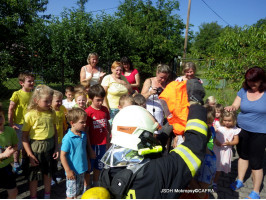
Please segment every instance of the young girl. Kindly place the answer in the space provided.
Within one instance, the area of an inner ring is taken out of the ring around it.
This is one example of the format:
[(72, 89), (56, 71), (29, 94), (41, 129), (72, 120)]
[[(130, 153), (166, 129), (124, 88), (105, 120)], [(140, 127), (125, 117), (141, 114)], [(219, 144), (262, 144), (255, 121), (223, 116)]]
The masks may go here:
[(45, 200), (50, 198), (51, 184), (51, 176), (55, 173), (56, 169), (56, 160), (58, 156), (58, 145), (57, 140), (58, 138), (56, 130), (56, 116), (54, 112), (51, 108), (51, 105), (54, 91), (47, 86), (43, 85), (38, 85), (34, 91), (28, 107), (28, 111), (25, 116), (25, 121), (22, 128), (23, 133), (22, 142), (23, 140), (23, 145), (30, 160), (29, 178), (30, 194), (32, 199), (37, 199), (37, 192), (38, 180), (41, 180), (43, 174), (44, 179), (45, 197), (44, 195)]
[(215, 107), (215, 118), (213, 123), (213, 127), (214, 126), (217, 128), (221, 126), (220, 123), (220, 118), (224, 110), (224, 109), (223, 105), (219, 104), (216, 104)]
[(224, 111), (221, 117), (220, 122), (221, 126), (217, 128), (216, 133), (216, 137), (214, 143), (214, 147), (213, 149), (215, 153), (217, 159), (216, 162), (217, 171), (215, 177), (213, 185), (213, 189), (216, 190), (217, 188), (217, 184), (221, 171), (227, 173), (231, 171), (232, 148), (232, 146), (238, 144), (239, 140), (239, 139), (238, 135), (241, 129), (236, 127), (236, 113), (232, 111)]

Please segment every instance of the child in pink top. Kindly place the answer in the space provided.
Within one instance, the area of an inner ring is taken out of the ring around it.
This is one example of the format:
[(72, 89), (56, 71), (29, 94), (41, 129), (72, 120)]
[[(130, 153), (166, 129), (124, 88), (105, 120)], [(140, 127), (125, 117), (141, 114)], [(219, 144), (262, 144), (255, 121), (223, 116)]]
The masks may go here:
[(214, 147), (213, 149), (215, 153), (216, 157), (216, 164), (217, 170), (214, 181), (214, 189), (216, 189), (218, 180), (220, 175), (221, 171), (227, 173), (231, 171), (232, 146), (238, 144), (239, 140), (239, 139), (238, 135), (241, 129), (236, 127), (236, 113), (234, 112), (224, 111), (221, 117), (220, 122), (221, 126), (217, 128), (216, 133), (216, 137), (214, 143)]

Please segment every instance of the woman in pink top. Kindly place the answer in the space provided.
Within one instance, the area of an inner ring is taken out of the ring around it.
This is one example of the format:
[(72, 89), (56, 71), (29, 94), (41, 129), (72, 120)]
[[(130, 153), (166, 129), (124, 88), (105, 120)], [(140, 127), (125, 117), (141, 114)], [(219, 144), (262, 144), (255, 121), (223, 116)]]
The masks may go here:
[(121, 62), (123, 66), (123, 71), (122, 75), (124, 75), (128, 81), (130, 83), (133, 90), (133, 91), (137, 91), (139, 93), (140, 80), (140, 76), (139, 75), (138, 70), (133, 68), (133, 65), (131, 61), (128, 57), (122, 57)]

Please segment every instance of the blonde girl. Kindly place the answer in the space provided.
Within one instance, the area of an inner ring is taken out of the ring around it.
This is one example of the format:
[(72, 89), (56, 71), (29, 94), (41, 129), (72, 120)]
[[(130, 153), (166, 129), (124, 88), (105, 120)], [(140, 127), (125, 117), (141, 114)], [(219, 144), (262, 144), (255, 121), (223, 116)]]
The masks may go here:
[(75, 99), (76, 105), (75, 103), (74, 107), (78, 107), (83, 109), (84, 111), (87, 107), (87, 96), (85, 92), (76, 92), (75, 95)]
[(220, 119), (220, 122), (221, 126), (217, 128), (216, 133), (216, 137), (214, 143), (214, 147), (213, 149), (216, 156), (216, 163), (217, 171), (215, 177), (213, 186), (215, 190), (216, 188), (217, 190), (217, 184), (221, 171), (228, 173), (231, 171), (232, 148), (232, 146), (238, 144), (239, 140), (239, 136), (238, 135), (241, 129), (236, 127), (236, 113), (233, 111), (224, 111)]
[(51, 184), (51, 176), (55, 173), (56, 169), (56, 160), (58, 157), (58, 144), (57, 139), (58, 139), (55, 122), (57, 117), (51, 107), (54, 91), (50, 87), (43, 85), (38, 85), (34, 91), (32, 96), (28, 107), (28, 111), (25, 116), (25, 121), (22, 128), (23, 134), (22, 139), (23, 145), (30, 160), (29, 177), (30, 194), (31, 198), (37, 198), (37, 192), (38, 180), (44, 179), (45, 199), (50, 198)]

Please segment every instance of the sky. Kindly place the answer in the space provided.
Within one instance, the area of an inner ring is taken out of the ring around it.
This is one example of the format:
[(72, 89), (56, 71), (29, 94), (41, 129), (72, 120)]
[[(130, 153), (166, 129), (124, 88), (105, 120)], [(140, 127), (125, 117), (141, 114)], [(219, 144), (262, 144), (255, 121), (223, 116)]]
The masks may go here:
[[(191, 5), (190, 18), (189, 23), (194, 25), (194, 27), (189, 27), (192, 31), (196, 32), (200, 29), (197, 28), (203, 23), (208, 23), (217, 21), (218, 24), (224, 27), (228, 25), (232, 26), (239, 25), (237, 26), (251, 25), (255, 23), (259, 20), (266, 17), (266, 0), (191, 0)], [(125, 0), (89, 0), (85, 5), (85, 10), (89, 12), (93, 11), (93, 14), (101, 14), (100, 10), (104, 10), (107, 14), (113, 14), (117, 9), (117, 7)], [(59, 17), (64, 8), (78, 7), (76, 3), (78, 0), (49, 0), (45, 14), (51, 14)], [(188, 4), (189, 0), (179, 0), (180, 5), (180, 9), (175, 13), (179, 14), (184, 23), (186, 24), (187, 18)], [(156, 3), (156, 0), (152, 1)]]

